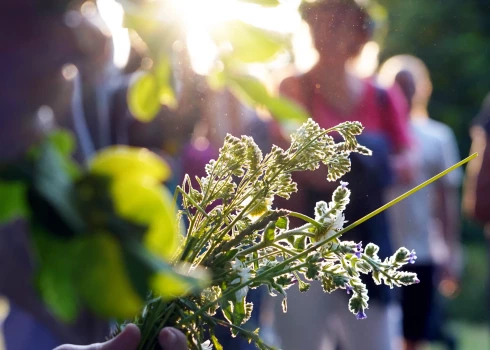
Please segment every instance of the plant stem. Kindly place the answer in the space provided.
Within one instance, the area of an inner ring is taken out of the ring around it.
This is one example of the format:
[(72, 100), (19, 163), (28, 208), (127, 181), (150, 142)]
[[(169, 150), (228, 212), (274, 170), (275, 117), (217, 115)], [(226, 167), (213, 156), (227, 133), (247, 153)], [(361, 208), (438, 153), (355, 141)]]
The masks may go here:
[(180, 186), (177, 186), (177, 190), (190, 202), (195, 206), (198, 211), (206, 217), (209, 217), (205, 210), (201, 208), (199, 204), (196, 202), (189, 196), (185, 192)]
[(272, 248), (273, 247), (283, 252), (292, 256), (294, 256), (296, 253), (292, 251), (291, 251), (284, 247), (278, 244), (274, 243), (273, 245), (272, 243)]
[(304, 221), (309, 223), (317, 228), (321, 228), (322, 226), (322, 224), (311, 218), (310, 217), (300, 213), (292, 211), (290, 211), (289, 214), (291, 216), (296, 217)]
[(286, 239), (291, 236), (298, 235), (303, 235), (311, 238), (315, 238), (315, 234), (310, 232), (304, 231), (300, 229), (296, 229), (292, 230), (286, 231), (285, 232), (275, 238), (274, 242), (280, 241)]

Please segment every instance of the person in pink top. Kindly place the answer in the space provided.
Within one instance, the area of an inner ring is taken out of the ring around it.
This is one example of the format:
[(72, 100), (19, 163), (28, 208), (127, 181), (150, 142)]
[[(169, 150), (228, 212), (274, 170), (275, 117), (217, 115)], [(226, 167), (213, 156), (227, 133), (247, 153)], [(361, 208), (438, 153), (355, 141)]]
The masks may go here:
[[(351, 155), (352, 171), (341, 180), (348, 181), (353, 196), (346, 212), (346, 220), (352, 222), (383, 205), (385, 189), (395, 181), (405, 183), (411, 180), (413, 170), (411, 142), (406, 114), (408, 110), (407, 104), (399, 90), (386, 91), (375, 85), (372, 79), (361, 79), (348, 70), (348, 63), (359, 54), (370, 37), (373, 26), (366, 9), (353, 0), (318, 0), (311, 3), (305, 2), (301, 10), (304, 20), (309, 24), (314, 44), (319, 55), (318, 61), (312, 69), (303, 75), (286, 78), (280, 85), (280, 92), (304, 106), (316, 122), (323, 128), (329, 128), (346, 121), (360, 121), (365, 128), (358, 141), (373, 151), (373, 157)], [(344, 349), (384, 350), (397, 349), (396, 343), (401, 333), (399, 322), (399, 307), (395, 297), (389, 289), (374, 285), (371, 279), (365, 278), (371, 299), (366, 321), (357, 320), (347, 309), (348, 296), (339, 291), (326, 296), (319, 285), (313, 284), (307, 296), (300, 295), (294, 288), (288, 290), (288, 314), (276, 316), (276, 327), (284, 350), (305, 348), (313, 350), (334, 349), (339, 345)], [(326, 166), (316, 171), (304, 173), (297, 177), (299, 192), (293, 196), (286, 207), (301, 212), (311, 214), (317, 201), (329, 199), (336, 185), (326, 181)], [(377, 243), (380, 247), (380, 257), (392, 254), (388, 221), (385, 215), (379, 215), (344, 235), (344, 239)], [(276, 137), (275, 143), (281, 145), (283, 141)], [(366, 318), (365, 314), (356, 316), (360, 319)]]

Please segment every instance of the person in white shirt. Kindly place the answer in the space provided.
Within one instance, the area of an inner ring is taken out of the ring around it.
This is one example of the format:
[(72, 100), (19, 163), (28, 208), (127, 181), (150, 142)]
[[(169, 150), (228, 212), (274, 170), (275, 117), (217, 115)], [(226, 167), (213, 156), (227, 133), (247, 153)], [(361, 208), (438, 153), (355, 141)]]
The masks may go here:
[[(389, 211), (392, 227), (393, 240), (396, 246), (404, 246), (416, 252), (409, 270), (418, 274), (421, 284), (402, 290), (403, 327), (405, 342), (405, 349), (419, 349), (422, 342), (430, 339), (430, 323), (438, 285), (441, 280), (449, 281), (449, 284), (456, 285), (460, 267), (459, 239), (458, 235), (459, 225), (458, 190), (462, 180), (462, 170), (456, 170), (447, 175), (434, 184), (426, 187), (393, 207)], [(412, 183), (395, 185), (390, 192), (390, 199), (394, 198), (458, 162), (460, 158), (454, 134), (448, 126), (429, 117), (427, 107), (432, 89), (429, 73), (424, 63), (418, 58), (406, 54), (389, 58), (380, 69), (379, 77), (381, 84), (394, 86), (403, 90), (408, 102), (411, 130), (418, 149), (418, 171)]]

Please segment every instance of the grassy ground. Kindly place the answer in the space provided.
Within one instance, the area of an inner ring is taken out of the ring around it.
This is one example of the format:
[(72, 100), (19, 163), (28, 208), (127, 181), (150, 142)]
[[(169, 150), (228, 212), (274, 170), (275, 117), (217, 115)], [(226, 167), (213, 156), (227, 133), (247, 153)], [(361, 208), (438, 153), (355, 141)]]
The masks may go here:
[[(479, 324), (480, 325), (459, 322), (455, 322), (450, 325), (451, 333), (456, 336), (457, 342), (457, 350), (486, 350), (490, 349), (490, 329), (489, 325)], [(426, 348), (428, 350), (445, 350), (444, 346), (440, 344), (432, 344)]]

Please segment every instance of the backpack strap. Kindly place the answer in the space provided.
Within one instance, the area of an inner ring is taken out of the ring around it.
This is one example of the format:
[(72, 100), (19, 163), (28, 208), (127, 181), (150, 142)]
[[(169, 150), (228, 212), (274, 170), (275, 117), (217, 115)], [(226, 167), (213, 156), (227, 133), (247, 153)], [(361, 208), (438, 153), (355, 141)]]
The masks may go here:
[[(375, 96), (377, 105), (379, 109), (380, 116), (383, 126), (387, 126), (389, 122), (390, 117), (388, 114), (389, 110), (390, 100), (388, 94), (388, 92), (384, 89), (378, 86), (374, 86), (375, 90)], [(387, 131), (390, 128), (386, 128)]]

